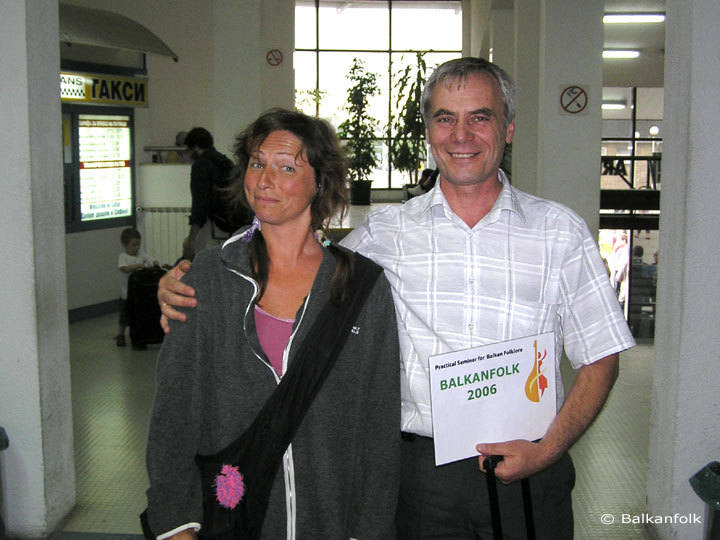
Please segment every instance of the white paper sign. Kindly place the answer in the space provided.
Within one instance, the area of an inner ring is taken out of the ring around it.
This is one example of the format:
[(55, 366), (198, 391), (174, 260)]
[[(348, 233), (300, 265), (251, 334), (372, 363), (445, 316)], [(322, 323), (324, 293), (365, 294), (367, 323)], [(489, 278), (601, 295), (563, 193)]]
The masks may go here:
[(475, 444), (499, 442), (517, 439), (535, 440), (544, 436), (556, 413), (555, 351), (554, 332), (429, 357), (433, 424), (436, 466), (478, 455)]

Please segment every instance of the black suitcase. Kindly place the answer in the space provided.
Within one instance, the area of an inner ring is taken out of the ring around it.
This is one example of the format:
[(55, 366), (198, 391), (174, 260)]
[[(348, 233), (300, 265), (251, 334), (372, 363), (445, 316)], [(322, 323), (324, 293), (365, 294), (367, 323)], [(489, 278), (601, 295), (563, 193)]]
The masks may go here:
[(160, 324), (161, 313), (157, 298), (158, 282), (165, 272), (162, 268), (154, 267), (137, 270), (131, 273), (128, 278), (128, 290), (126, 306), (129, 326), (129, 333), (133, 348), (140, 349), (146, 348), (147, 344), (161, 343), (164, 337), (164, 333)]

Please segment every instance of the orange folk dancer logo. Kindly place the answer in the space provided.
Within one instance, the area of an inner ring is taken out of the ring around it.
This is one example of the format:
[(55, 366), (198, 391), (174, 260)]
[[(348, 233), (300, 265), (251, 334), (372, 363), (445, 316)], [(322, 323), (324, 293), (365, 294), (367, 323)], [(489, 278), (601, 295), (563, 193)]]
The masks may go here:
[(547, 351), (546, 350), (541, 353), (538, 352), (537, 345), (537, 340), (535, 340), (533, 345), (534, 347), (534, 363), (533, 368), (525, 384), (525, 393), (529, 400), (538, 404), (548, 386), (547, 378), (544, 376), (545, 370), (542, 365), (547, 355)]

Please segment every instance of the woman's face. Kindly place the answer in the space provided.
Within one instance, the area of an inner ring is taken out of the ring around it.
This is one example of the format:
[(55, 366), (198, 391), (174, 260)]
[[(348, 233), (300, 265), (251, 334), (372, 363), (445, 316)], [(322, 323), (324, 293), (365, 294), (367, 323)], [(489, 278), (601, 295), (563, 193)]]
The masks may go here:
[(250, 158), (244, 180), (245, 195), (252, 209), (261, 222), (276, 225), (290, 224), (295, 223), (305, 225), (310, 224), (310, 206), (316, 191), (315, 178), (315, 171), (310, 165), (304, 152), (301, 153), (302, 144), (299, 138), (288, 131), (273, 131), (263, 142), (258, 149)]

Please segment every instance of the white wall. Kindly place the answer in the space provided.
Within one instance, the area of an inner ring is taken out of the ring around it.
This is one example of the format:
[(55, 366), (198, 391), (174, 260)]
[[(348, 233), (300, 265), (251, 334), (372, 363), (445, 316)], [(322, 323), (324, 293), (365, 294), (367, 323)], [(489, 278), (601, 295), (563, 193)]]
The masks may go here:
[(64, 3), (112, 11), (128, 17), (148, 28), (167, 44), (179, 57), (178, 63), (167, 57), (150, 54), (146, 56), (149, 82), (148, 109), (135, 109), (136, 119), (136, 142), (137, 158), (150, 159), (141, 152), (143, 147), (149, 145), (173, 145), (177, 132), (196, 126), (204, 126), (212, 131), (213, 115), (213, 50), (212, 3), (192, 0), (157, 0), (150, 2), (143, 0), (63, 0)]

